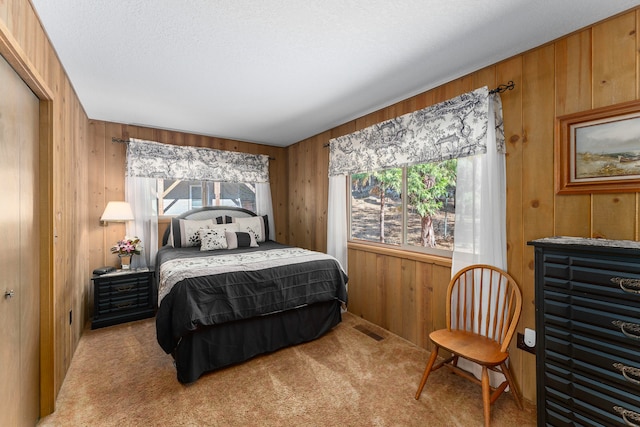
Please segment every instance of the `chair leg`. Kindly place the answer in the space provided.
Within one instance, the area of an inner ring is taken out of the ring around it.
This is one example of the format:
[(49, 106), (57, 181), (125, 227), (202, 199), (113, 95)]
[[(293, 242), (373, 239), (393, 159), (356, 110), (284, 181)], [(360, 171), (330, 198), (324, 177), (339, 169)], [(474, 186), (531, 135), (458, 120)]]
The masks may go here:
[(484, 415), (485, 427), (490, 427), (490, 408), (491, 404), (490, 399), (491, 390), (490, 385), (488, 372), (488, 368), (486, 366), (482, 366), (481, 382), (482, 388), (483, 407)]
[(421, 380), (419, 387), (415, 396), (415, 399), (418, 400), (425, 385), (428, 377), (437, 358), (438, 354), (439, 347), (435, 346), (431, 353), (430, 357), (428, 361)]
[(454, 354), (452, 361), (452, 366), (457, 367), (458, 362), (459, 358), (459, 356), (455, 355)]
[(505, 362), (500, 365), (502, 372), (507, 380), (508, 381), (511, 393), (513, 395), (517, 405), (521, 411), (523, 408), (522, 399), (519, 393), (519, 391), (514, 381), (514, 378), (509, 368)]

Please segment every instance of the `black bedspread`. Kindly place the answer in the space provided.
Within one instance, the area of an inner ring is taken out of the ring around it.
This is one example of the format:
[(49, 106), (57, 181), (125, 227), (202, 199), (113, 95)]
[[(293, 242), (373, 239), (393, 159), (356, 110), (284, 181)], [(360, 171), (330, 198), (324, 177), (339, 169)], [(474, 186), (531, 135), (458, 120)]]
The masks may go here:
[[(256, 317), (293, 309), (310, 304), (335, 300), (347, 303), (346, 283), (348, 279), (335, 259), (330, 258), (246, 271), (236, 271), (208, 276), (186, 278), (176, 283), (161, 301), (156, 318), (157, 340), (166, 353), (172, 353), (183, 336), (204, 327)], [(162, 264), (168, 260), (196, 257), (224, 255), (290, 248), (290, 247), (270, 241), (259, 244), (260, 248), (251, 248), (211, 251), (201, 251), (197, 248), (174, 248), (164, 247), (159, 250), (156, 267), (162, 272)]]

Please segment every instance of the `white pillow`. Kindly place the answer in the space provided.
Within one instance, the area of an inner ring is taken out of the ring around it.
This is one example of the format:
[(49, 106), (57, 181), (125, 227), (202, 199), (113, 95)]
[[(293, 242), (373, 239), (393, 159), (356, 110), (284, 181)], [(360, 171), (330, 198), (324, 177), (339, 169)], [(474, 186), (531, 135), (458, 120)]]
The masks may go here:
[(238, 228), (237, 224), (218, 224), (213, 226), (210, 228), (204, 228), (199, 230), (199, 233), (201, 241), (200, 251), (205, 251), (222, 249), (226, 249), (228, 246), (225, 231), (237, 232)]
[(268, 233), (267, 232), (265, 222), (263, 216), (258, 216), (254, 217), (248, 217), (238, 218), (234, 217), (233, 220), (234, 223), (238, 224), (240, 232), (246, 232), (254, 235), (256, 242), (265, 242)]
[(215, 225), (215, 221), (213, 219), (201, 220), (190, 220), (173, 218), (171, 222), (171, 228), (169, 236), (169, 243), (174, 247), (192, 247), (200, 245), (200, 239), (199, 230), (205, 228), (210, 228)]

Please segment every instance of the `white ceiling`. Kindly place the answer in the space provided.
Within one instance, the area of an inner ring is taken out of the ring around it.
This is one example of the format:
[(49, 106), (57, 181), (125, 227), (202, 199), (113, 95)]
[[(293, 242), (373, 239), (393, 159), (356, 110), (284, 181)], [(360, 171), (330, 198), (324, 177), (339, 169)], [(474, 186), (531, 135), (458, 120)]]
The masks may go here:
[(89, 117), (93, 119), (167, 129), (271, 145), (286, 146), (549, 41), (640, 4), (639, 0), (228, 0), (31, 0)]

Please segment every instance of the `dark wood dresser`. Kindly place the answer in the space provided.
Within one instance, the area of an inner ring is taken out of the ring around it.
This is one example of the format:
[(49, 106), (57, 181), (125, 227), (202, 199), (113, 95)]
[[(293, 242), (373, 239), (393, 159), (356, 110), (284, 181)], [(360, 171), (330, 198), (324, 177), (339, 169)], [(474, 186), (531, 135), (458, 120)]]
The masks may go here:
[(94, 286), (94, 314), (91, 325), (92, 329), (113, 325), (125, 322), (147, 318), (155, 315), (156, 297), (154, 274), (154, 269), (134, 269), (132, 270), (119, 270), (115, 272), (102, 275), (94, 275), (92, 279)]
[(538, 425), (565, 426), (609, 426), (640, 425), (640, 242), (562, 237), (553, 237), (529, 242), (535, 249), (535, 282), (537, 343), (536, 347), (537, 389), (537, 409)]

